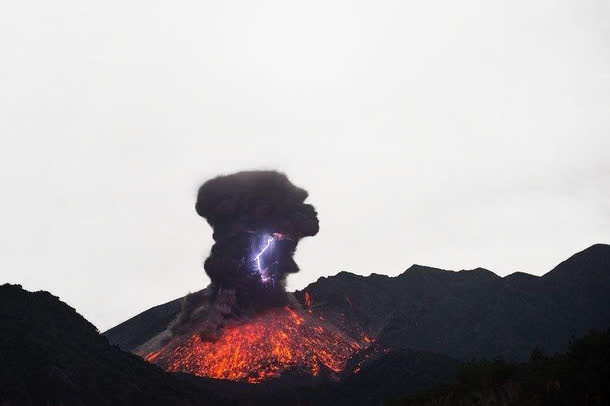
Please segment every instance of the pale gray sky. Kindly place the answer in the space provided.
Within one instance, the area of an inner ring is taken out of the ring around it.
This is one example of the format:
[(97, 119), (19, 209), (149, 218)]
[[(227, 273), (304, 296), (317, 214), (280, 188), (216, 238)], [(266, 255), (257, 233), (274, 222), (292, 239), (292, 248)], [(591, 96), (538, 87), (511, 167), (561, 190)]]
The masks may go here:
[(0, 7), (0, 174), (2, 185), (0, 205), (0, 282), (20, 283), (29, 290), (50, 290), (104, 330), (152, 306), (204, 287), (208, 281), (201, 264), (211, 245), (211, 228), (193, 211), (198, 184), (210, 177), (245, 169), (279, 169), (310, 192), (310, 200), (319, 210), (321, 234), (301, 242), (296, 258), (303, 271), (289, 278), (290, 289), (301, 288), (320, 277), (344, 270), (365, 275), (372, 272), (397, 275), (414, 263), (453, 269), (485, 267), (503, 276), (518, 270), (540, 275), (568, 256), (596, 242), (610, 242), (610, 3), (604, 0), (408, 1), (125, 1), (38, 1), (5, 1)]

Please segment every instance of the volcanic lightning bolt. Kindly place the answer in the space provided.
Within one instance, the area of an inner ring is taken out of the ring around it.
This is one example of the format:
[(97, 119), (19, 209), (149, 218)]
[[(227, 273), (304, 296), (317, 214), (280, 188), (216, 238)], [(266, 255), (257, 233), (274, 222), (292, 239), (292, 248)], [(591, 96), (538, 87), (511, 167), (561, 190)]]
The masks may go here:
[(267, 240), (266, 244), (262, 250), (255, 256), (254, 260), (256, 261), (257, 265), (257, 269), (262, 281), (265, 283), (272, 279), (267, 275), (266, 268), (261, 268), (261, 257), (265, 252), (271, 245), (274, 240), (274, 238), (272, 237), (268, 237)]

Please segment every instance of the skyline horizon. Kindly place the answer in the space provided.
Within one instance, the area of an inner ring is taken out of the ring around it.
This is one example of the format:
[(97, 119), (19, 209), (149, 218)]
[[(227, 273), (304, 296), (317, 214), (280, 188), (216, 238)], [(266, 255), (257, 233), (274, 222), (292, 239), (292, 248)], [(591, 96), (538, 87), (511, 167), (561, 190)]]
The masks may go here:
[[(402, 272), (391, 275), (389, 274), (372, 272), (368, 274), (360, 274), (351, 272), (347, 270), (340, 270), (335, 273), (320, 276), (315, 280), (310, 281), (303, 286), (291, 289), (287, 286), (287, 292), (291, 294), (304, 290), (310, 285), (315, 283), (324, 278), (332, 278), (337, 276), (342, 273), (346, 273), (357, 276), (369, 277), (375, 274), (396, 278), (415, 267), (429, 268), (442, 271), (455, 273), (482, 270), (490, 272), (502, 279), (517, 273), (525, 274), (537, 277), (542, 277), (549, 273), (563, 263), (576, 256), (597, 246), (610, 246), (610, 243), (598, 242), (590, 245), (569, 255), (546, 271), (540, 274), (535, 274), (524, 271), (517, 270), (511, 273), (503, 274), (496, 273), (493, 269), (489, 269), (485, 267), (478, 267), (467, 269), (455, 269), (441, 268), (427, 264), (414, 263), (406, 267)], [(157, 306), (161, 306), (178, 299), (182, 299), (187, 295), (208, 288), (210, 283), (200, 288), (202, 289), (191, 290), (180, 296), (150, 306), (132, 315), (128, 315), (122, 320), (115, 324), (105, 328), (101, 328), (95, 323), (80, 313), (78, 308), (73, 306), (63, 298), (46, 289), (29, 289), (18, 282), (5, 282), (3, 283), (21, 286), (25, 290), (33, 292), (40, 291), (45, 291), (57, 297), (63, 302), (72, 307), (88, 321), (94, 325), (102, 334), (152, 308)]]
[(318, 210), (320, 233), (300, 242), (294, 258), (302, 271), (288, 277), (289, 291), (342, 269), (356, 274), (383, 273), (395, 276), (413, 262), (446, 269), (488, 268), (500, 275), (520, 271), (540, 275), (572, 253), (609, 238), (610, 232), (610, 50), (610, 3), (598, 0), (576, 2), (447, 0), (420, 3), (395, 0), (291, 3), (282, 1), (182, 2), (165, 8), (162, 4), (110, 0), (98, 3), (62, 0), (58, 3), (35, 0), (33, 4), (7, 1), (0, 14), (0, 40), (4, 51), (0, 56), (0, 132), (5, 136), (0, 161), (3, 198), (0, 202), (0, 281), (18, 282), (29, 289), (52, 291), (102, 329), (161, 301), (170, 300), (209, 283), (202, 265), (212, 245), (212, 228), (194, 212), (198, 185), (215, 176), (246, 170), (278, 170), (309, 192), (307, 202)]

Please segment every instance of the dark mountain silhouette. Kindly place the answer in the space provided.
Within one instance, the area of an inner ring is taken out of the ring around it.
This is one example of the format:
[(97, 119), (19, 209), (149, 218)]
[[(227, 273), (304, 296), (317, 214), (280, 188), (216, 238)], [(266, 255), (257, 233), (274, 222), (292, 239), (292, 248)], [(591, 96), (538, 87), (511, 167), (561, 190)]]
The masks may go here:
[[(207, 379), (181, 374), (168, 374), (134, 356), (108, 344), (95, 328), (71, 308), (47, 292), (26, 292), (17, 285), (2, 285), (0, 289), (0, 361), (3, 367), (0, 373), (0, 402), (3, 406), (24, 405), (194, 405), (354, 405), (403, 404), (407, 405), (495, 404), (522, 405), (584, 404), (599, 405), (608, 404), (607, 378), (609, 374), (608, 332), (601, 334), (593, 333), (573, 343), (567, 355), (559, 354), (549, 357), (535, 350), (529, 363), (517, 364), (501, 360), (469, 362), (462, 365), (446, 356), (422, 351), (388, 349), (375, 344), (349, 361), (340, 382), (302, 376), (296, 371), (258, 385)], [(358, 373), (352, 373), (358, 365)]]
[(215, 405), (221, 402), (209, 392), (167, 373), (135, 356), (110, 345), (105, 337), (91, 324), (70, 307), (47, 292), (27, 292), (17, 285), (0, 285), (0, 405), (7, 406), (42, 405), (49, 406), (88, 405)]
[[(0, 404), (4, 406), (25, 405), (245, 405), (273, 404), (300, 405), (378, 404), (392, 399), (399, 404), (487, 404), (493, 400), (513, 404), (546, 405), (558, 399), (577, 402), (585, 397), (590, 404), (608, 404), (603, 378), (608, 376), (608, 333), (588, 336), (569, 347), (570, 338), (584, 335), (591, 328), (606, 329), (610, 322), (610, 247), (600, 243), (573, 256), (540, 278), (519, 272), (502, 278), (485, 269), (455, 272), (414, 265), (397, 277), (378, 275), (364, 277), (342, 272), (335, 276), (321, 279), (294, 295), (305, 305), (305, 293), (311, 300), (309, 310), (353, 334), (367, 333), (376, 340), (371, 347), (353, 356), (338, 381), (329, 380), (323, 373), (317, 377), (305, 376), (297, 369), (257, 385), (167, 373), (118, 347), (130, 351), (166, 328), (180, 310), (180, 299), (153, 308), (125, 322), (102, 335), (74, 310), (47, 292), (27, 292), (17, 285), (0, 285)], [(474, 358), (493, 360), (470, 362), (460, 367), (460, 361)], [(532, 362), (522, 363), (535, 347)], [(416, 398), (408, 397), (423, 390), (431, 391)], [(567, 355), (541, 356), (563, 350)], [(499, 355), (509, 360), (494, 359)]]
[[(335, 276), (322, 278), (294, 294), (303, 305), (306, 292), (312, 300), (311, 311), (355, 334), (363, 330), (374, 337), (378, 345), (397, 350), (414, 350), (445, 354), (457, 359), (490, 358), (501, 356), (513, 360), (525, 360), (534, 346), (548, 352), (566, 351), (571, 336), (583, 336), (590, 328), (604, 329), (610, 325), (610, 245), (597, 244), (571, 257), (541, 277), (518, 272), (502, 278), (488, 270), (480, 268), (455, 272), (417, 265), (413, 265), (397, 277), (374, 274), (367, 277), (341, 272)], [(179, 299), (153, 308), (105, 332), (110, 341), (125, 350), (132, 350), (163, 330), (180, 311)]]

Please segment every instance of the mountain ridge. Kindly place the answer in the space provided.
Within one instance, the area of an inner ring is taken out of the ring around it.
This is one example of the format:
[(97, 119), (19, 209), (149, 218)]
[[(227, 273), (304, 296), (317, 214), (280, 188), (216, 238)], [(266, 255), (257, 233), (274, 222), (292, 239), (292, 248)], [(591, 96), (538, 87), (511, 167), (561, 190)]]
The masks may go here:
[[(503, 277), (481, 267), (469, 270), (453, 271), (414, 264), (395, 277), (374, 273), (364, 276), (342, 271), (333, 276), (323, 277), (294, 293), (298, 301), (305, 306), (305, 292), (312, 303), (311, 312), (327, 319), (354, 335), (365, 332), (391, 348), (407, 348), (444, 354), (460, 359), (502, 356), (517, 360), (526, 358), (534, 345), (551, 352), (565, 350), (571, 336), (584, 334), (589, 328), (606, 328), (610, 323), (610, 303), (606, 292), (610, 292), (610, 244), (596, 244), (571, 256), (540, 277), (519, 271)], [(137, 318), (144, 315), (160, 328), (165, 321), (178, 314), (180, 298), (142, 313), (104, 333), (113, 342), (126, 350), (133, 350), (139, 342), (144, 342), (151, 337), (138, 329)]]

